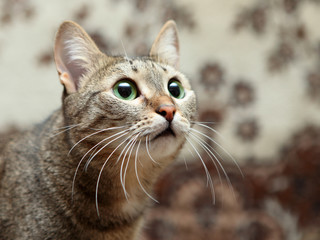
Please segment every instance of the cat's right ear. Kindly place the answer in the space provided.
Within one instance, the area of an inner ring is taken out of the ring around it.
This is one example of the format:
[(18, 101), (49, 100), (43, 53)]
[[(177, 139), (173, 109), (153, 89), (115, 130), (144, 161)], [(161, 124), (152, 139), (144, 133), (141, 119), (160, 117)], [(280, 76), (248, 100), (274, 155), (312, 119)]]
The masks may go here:
[(67, 21), (62, 23), (57, 33), (55, 42), (54, 55), (57, 70), (59, 75), (60, 81), (64, 86), (68, 94), (76, 92), (80, 88), (81, 84), (81, 79), (84, 74), (89, 70), (92, 64), (92, 60), (98, 55), (102, 54), (99, 50), (96, 45), (86, 32), (77, 24), (71, 21)]
[(166, 23), (162, 28), (156, 39), (153, 44), (151, 50), (149, 54), (152, 57), (156, 58), (156, 59), (174, 67), (174, 68), (179, 69), (179, 43), (177, 27), (174, 21), (170, 20), (166, 22)]

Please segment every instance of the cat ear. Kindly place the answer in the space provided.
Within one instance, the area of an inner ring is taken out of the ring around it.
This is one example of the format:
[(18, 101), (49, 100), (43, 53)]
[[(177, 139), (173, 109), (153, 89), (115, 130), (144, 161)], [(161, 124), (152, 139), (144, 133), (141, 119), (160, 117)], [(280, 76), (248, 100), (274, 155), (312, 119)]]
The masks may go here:
[(71, 21), (67, 21), (62, 23), (57, 33), (55, 42), (54, 55), (57, 70), (59, 74), (60, 82), (64, 85), (66, 89), (68, 94), (76, 92), (79, 88), (81, 84), (81, 78), (88, 70), (92, 64), (92, 59), (98, 56), (96, 55), (101, 53), (93, 41), (89, 36), (79, 25)]
[(174, 67), (177, 69), (179, 68), (179, 44), (178, 33), (176, 25), (174, 21), (170, 20), (163, 26), (161, 30), (153, 44), (150, 52), (150, 56), (153, 57)]

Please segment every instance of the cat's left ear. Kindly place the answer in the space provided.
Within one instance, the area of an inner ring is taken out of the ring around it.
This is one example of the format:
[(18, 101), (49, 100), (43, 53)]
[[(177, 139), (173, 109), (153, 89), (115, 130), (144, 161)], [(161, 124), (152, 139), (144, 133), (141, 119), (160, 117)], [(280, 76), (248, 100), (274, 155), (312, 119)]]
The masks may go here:
[(174, 68), (179, 69), (179, 44), (178, 33), (176, 25), (174, 21), (170, 20), (163, 26), (161, 30), (153, 44), (150, 52), (150, 56), (156, 59), (161, 62), (163, 62), (174, 67)]

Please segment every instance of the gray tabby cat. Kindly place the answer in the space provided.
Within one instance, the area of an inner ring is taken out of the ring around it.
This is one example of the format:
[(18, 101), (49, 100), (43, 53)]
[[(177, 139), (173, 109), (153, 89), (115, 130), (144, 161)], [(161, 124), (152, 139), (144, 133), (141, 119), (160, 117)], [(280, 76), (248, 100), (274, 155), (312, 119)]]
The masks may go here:
[(55, 61), (60, 80), (64, 87), (61, 109), (54, 112), (46, 121), (9, 143), (0, 158), (0, 240), (35, 239), (96, 239), (138, 239), (145, 209), (152, 198), (152, 187), (158, 177), (168, 165), (172, 163), (182, 147), (186, 139), (196, 112), (196, 103), (195, 96), (186, 77), (178, 71), (179, 65), (179, 48), (178, 37), (175, 23), (171, 20), (165, 24), (151, 48), (150, 56), (131, 59), (127, 57), (106, 55), (99, 51), (96, 45), (80, 26), (69, 21), (61, 25), (56, 37), (55, 48)]

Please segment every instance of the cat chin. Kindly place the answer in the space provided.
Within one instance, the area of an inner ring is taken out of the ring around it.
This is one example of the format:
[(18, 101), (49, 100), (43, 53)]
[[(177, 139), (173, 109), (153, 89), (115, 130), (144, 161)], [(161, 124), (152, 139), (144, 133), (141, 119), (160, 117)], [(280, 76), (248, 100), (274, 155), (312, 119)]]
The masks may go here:
[(150, 153), (153, 156), (169, 157), (176, 153), (184, 142), (184, 137), (180, 136), (176, 136), (170, 133), (164, 133), (150, 141), (149, 147)]

